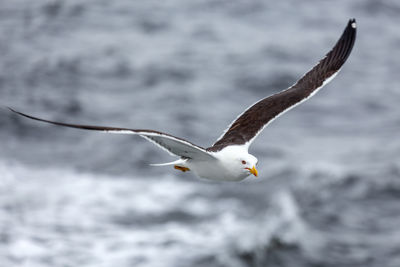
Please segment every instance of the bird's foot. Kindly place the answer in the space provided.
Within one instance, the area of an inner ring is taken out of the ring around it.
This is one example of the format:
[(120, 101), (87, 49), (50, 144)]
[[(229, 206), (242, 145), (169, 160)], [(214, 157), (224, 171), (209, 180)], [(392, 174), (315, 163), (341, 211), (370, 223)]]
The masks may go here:
[(189, 168), (176, 165), (174, 165), (174, 168), (183, 172), (190, 171), (190, 169)]

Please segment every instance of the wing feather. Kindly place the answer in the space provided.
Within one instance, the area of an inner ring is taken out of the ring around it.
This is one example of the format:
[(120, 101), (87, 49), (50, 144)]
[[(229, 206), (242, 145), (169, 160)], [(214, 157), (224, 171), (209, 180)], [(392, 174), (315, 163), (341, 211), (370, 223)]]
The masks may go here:
[(350, 54), (354, 44), (356, 36), (356, 24), (355, 19), (350, 19), (342, 35), (330, 52), (328, 52), (324, 58), (291, 87), (283, 91), (263, 99), (251, 106), (246, 110), (230, 125), (225, 133), (215, 142), (213, 146), (206, 149), (209, 151), (218, 151), (229, 145), (245, 145), (249, 146), (254, 139), (264, 128), (278, 116), (282, 114), (286, 111), (306, 100), (313, 95), (333, 78), (338, 72), (347, 59)]
[(186, 158), (207, 160), (208, 159), (215, 159), (211, 154), (203, 148), (192, 143), (188, 141), (168, 134), (157, 131), (144, 129), (134, 129), (113, 127), (88, 125), (74, 124), (52, 121), (43, 119), (26, 114), (15, 110), (11, 108), (8, 108), (13, 112), (17, 114), (30, 119), (52, 124), (60, 126), (81, 129), (87, 130), (100, 131), (109, 133), (124, 134), (131, 134), (138, 135), (155, 144), (168, 152), (172, 155), (178, 156)]

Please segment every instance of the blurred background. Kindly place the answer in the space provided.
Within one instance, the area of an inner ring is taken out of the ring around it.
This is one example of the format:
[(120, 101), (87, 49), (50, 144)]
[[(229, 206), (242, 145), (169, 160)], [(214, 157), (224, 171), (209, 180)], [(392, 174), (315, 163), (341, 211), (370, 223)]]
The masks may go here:
[(399, 46), (400, 4), (397, 0), (281, 1), (243, 0), (97, 1), (3, 0), (0, 4), (0, 104), (44, 118), (74, 123), (154, 129), (173, 134), (205, 147), (212, 144), (232, 120), (248, 106), (261, 98), (289, 87), (329, 51), (341, 34), (349, 18), (356, 17), (358, 25), (358, 36), (353, 52), (339, 75), (313, 98), (275, 121), (257, 139), (249, 151), (259, 158), (259, 179), (250, 178), (240, 183), (212, 183), (196, 179), (190, 172), (182, 174), (170, 167), (151, 167), (147, 164), (173, 160), (169, 155), (139, 137), (96, 133), (52, 126), (18, 117), (5, 109), (0, 110), (0, 266), (7, 266), (279, 266), (400, 266), (400, 129)]

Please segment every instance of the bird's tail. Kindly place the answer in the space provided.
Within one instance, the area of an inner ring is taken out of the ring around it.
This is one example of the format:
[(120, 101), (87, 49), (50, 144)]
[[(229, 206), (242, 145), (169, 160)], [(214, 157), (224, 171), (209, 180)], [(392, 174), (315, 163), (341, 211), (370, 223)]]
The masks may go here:
[(150, 166), (164, 166), (175, 165), (179, 165), (185, 162), (187, 160), (185, 159), (178, 159), (178, 160), (171, 162), (164, 163), (154, 164), (150, 164)]

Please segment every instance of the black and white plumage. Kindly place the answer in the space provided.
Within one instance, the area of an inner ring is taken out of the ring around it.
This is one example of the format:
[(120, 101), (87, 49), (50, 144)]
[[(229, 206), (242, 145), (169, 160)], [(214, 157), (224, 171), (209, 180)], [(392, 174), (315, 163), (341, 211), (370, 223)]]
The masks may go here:
[(330, 52), (315, 66), (290, 88), (263, 99), (248, 108), (235, 120), (231, 124), (221, 137), (210, 148), (203, 148), (183, 139), (164, 133), (152, 130), (147, 130), (71, 124), (46, 120), (22, 113), (10, 108), (10, 110), (20, 115), (31, 119), (66, 127), (122, 134), (136, 134), (154, 143), (171, 154), (181, 158), (173, 162), (162, 164), (153, 164), (158, 166), (173, 165), (177, 169), (185, 172), (191, 170), (200, 177), (213, 180), (240, 181), (251, 174), (258, 176), (256, 168), (257, 158), (247, 152), (252, 142), (265, 127), (277, 117), (309, 98), (336, 76), (350, 54), (356, 38), (356, 19), (350, 19), (342, 35)]

